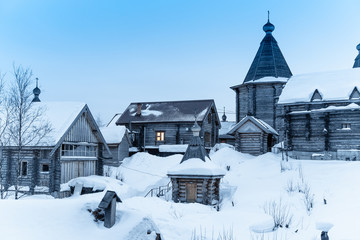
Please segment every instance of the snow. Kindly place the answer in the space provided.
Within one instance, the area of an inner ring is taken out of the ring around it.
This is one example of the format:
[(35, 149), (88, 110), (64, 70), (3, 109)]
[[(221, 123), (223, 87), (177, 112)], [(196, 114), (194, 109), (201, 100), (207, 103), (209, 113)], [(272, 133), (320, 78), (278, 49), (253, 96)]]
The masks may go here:
[(250, 83), (257, 83), (274, 82), (287, 82), (288, 80), (288, 78), (278, 77), (265, 77), (255, 80), (245, 82), (245, 84)]
[(278, 104), (290, 103), (299, 102), (309, 102), (315, 90), (317, 89), (321, 95), (323, 101), (330, 100), (349, 100), (350, 95), (356, 86), (360, 90), (360, 68), (354, 68), (352, 69), (337, 71), (317, 73), (306, 74), (296, 75), (291, 77), (285, 86), (279, 98)]
[(221, 128), (219, 130), (219, 135), (224, 135), (228, 134), (228, 133), (236, 124), (236, 122), (230, 121), (225, 121), (227, 122), (222, 121), (221, 124)]
[(221, 176), (225, 175), (225, 171), (213, 163), (210, 159), (206, 157), (205, 162), (202, 160), (198, 158), (192, 158), (185, 161), (180, 164), (180, 163), (174, 167), (169, 170), (168, 169), (168, 174), (171, 175), (181, 175), (202, 176)]
[(360, 107), (359, 105), (355, 103), (352, 103), (345, 106), (331, 106), (324, 108), (316, 109), (308, 111), (294, 111), (289, 113), (292, 114), (302, 114), (314, 112), (323, 112), (336, 111), (347, 110), (351, 110), (360, 109)]
[[(290, 158), (286, 165), (288, 170), (280, 172), (281, 154), (268, 153), (257, 157), (237, 152), (224, 146), (212, 151), (210, 157), (213, 164), (223, 170), (228, 169), (221, 181), (221, 193), (220, 212), (212, 207), (194, 203), (178, 203), (162, 198), (143, 196), (151, 189), (169, 183), (167, 172), (178, 165), (182, 158), (181, 154), (165, 157), (159, 157), (144, 153), (137, 153), (130, 158), (126, 158), (121, 166), (113, 171), (112, 177), (91, 176), (80, 181), (87, 186), (105, 187), (105, 190), (114, 190), (124, 203), (117, 203), (117, 218), (114, 227), (110, 229), (104, 228), (102, 222), (95, 223), (87, 209), (95, 209), (106, 192), (84, 195), (62, 199), (53, 199), (46, 195), (23, 197), (19, 200), (0, 200), (0, 213), (1, 237), (5, 239), (48, 239), (50, 235), (52, 239), (147, 239), (155, 234), (157, 228), (161, 233), (164, 240), (178, 240), (191, 239), (195, 232), (204, 236), (202, 240), (212, 240), (225, 232), (232, 232), (235, 239), (253, 240), (252, 239), (320, 240), (320, 233), (333, 225), (329, 232), (330, 239), (349, 240), (358, 240), (358, 217), (360, 213), (360, 174), (360, 162), (355, 161), (295, 160)], [(288, 208), (292, 218), (289, 228), (279, 228), (273, 232), (266, 232), (272, 227), (272, 223), (264, 211), (264, 206), (270, 203), (276, 203)], [(297, 189), (304, 189), (305, 182), (314, 198), (313, 209), (309, 212), (305, 209), (304, 199), (305, 195)], [(151, 228), (151, 234), (140, 235)], [(289, 191), (291, 183), (293, 184), (293, 191)]]
[(107, 144), (120, 144), (127, 130), (125, 126), (113, 126), (113, 125), (111, 126), (100, 128), (102, 134)]
[(159, 148), (159, 152), (166, 152), (181, 153), (185, 153), (188, 146), (188, 144), (178, 144), (174, 145), (168, 144), (166, 145), (160, 145)]
[(51, 132), (44, 137), (39, 144), (43, 146), (54, 146), (58, 142), (68, 129), (82, 110), (86, 105), (85, 103), (77, 102), (37, 102), (33, 103), (30, 111), (35, 111), (39, 110), (43, 112), (41, 116), (34, 122), (34, 125), (45, 123), (49, 123), (51, 127)]
[[(155, 116), (159, 116), (163, 114), (163, 112), (155, 110), (151, 110), (151, 106), (153, 105), (149, 104), (146, 104), (146, 109), (142, 109), (141, 111), (141, 115), (144, 116), (154, 115)], [(132, 108), (131, 110), (130, 108), (130, 112), (132, 116), (135, 116), (137, 112), (137, 109), (136, 108)]]

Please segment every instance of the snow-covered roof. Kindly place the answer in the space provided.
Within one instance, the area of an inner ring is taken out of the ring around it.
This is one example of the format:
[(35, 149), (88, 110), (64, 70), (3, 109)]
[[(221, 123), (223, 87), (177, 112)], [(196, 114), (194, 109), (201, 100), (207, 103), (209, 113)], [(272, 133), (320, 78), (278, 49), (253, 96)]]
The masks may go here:
[(222, 121), (221, 124), (221, 128), (219, 130), (219, 135), (224, 135), (228, 134), (228, 133), (236, 124), (236, 122), (234, 121)]
[(100, 128), (101, 131), (107, 144), (120, 144), (127, 130), (125, 126), (108, 125), (110, 126), (106, 127)]
[(355, 87), (360, 90), (360, 68), (354, 68), (352, 69), (328, 72), (306, 74), (296, 75), (290, 78), (288, 82), (285, 86), (279, 98), (278, 104), (283, 104), (301, 102), (310, 102), (316, 89), (321, 94), (322, 101), (345, 100), (349, 100), (350, 96), (353, 91)]
[(304, 114), (318, 112), (327, 112), (336, 111), (351, 110), (360, 109), (360, 106), (358, 104), (354, 103), (351, 103), (345, 106), (331, 106), (324, 108), (316, 109), (305, 111), (293, 111), (289, 113), (291, 114)]
[[(131, 122), (135, 123), (150, 122), (194, 122), (195, 119), (194, 114), (198, 115), (197, 116), (197, 121), (200, 122), (204, 121), (205, 117), (212, 107), (216, 109), (215, 105), (214, 100), (191, 100), (187, 101), (179, 101), (157, 102), (149, 102), (131, 103), (128, 107), (120, 117), (116, 123), (121, 125), (128, 124)], [(141, 108), (141, 115), (137, 115), (138, 103)], [(216, 113), (216, 119), (219, 123), (219, 118)]]
[(253, 123), (258, 127), (267, 133), (272, 133), (270, 134), (278, 135), (278, 133), (268, 124), (262, 120), (254, 117), (252, 116), (245, 116), (242, 120), (233, 127), (229, 132), (229, 134), (233, 134), (245, 124), (249, 121)]
[(81, 102), (35, 102), (32, 107), (34, 111), (40, 108), (43, 112), (42, 116), (38, 119), (42, 122), (48, 122), (51, 126), (51, 132), (43, 139), (41, 141), (40, 145), (53, 146), (59, 141), (69, 128), (76, 118), (80, 113), (86, 106), (86, 104)]
[(178, 175), (197, 176), (224, 176), (226, 171), (220, 168), (215, 164), (207, 157), (206, 156), (205, 161), (205, 163), (202, 159), (196, 158), (189, 159), (179, 164), (172, 168), (168, 171), (168, 175)]
[(159, 152), (164, 152), (181, 153), (185, 153), (188, 147), (188, 144), (167, 144), (165, 145), (160, 145), (159, 148)]

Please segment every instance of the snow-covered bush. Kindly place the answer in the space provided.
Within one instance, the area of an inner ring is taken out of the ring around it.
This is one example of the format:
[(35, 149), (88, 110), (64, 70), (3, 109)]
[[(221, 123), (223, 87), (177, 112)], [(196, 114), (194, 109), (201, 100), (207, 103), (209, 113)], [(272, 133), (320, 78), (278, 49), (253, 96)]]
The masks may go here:
[(220, 233), (219, 233), (217, 238), (215, 237), (214, 236), (214, 231), (212, 231), (211, 238), (207, 238), (206, 229), (202, 230), (202, 228), (200, 228), (200, 232), (199, 230), (198, 234), (195, 228), (192, 233), (191, 240), (229, 240), (236, 240), (233, 233), (233, 229), (231, 227), (229, 230), (223, 229), (224, 230)]
[(314, 205), (314, 195), (311, 191), (310, 185), (309, 184), (305, 184), (304, 186), (304, 190), (303, 191), (304, 195), (303, 199), (306, 209), (307, 213), (310, 215), (312, 209)]
[(273, 219), (274, 223), (274, 230), (275, 230), (280, 227), (289, 228), (292, 222), (293, 215), (290, 211), (290, 206), (286, 204), (283, 204), (282, 200), (281, 198), (278, 202), (274, 201), (270, 201), (265, 203), (263, 207), (265, 213), (270, 215)]
[(297, 189), (298, 189), (296, 184), (293, 179), (290, 179), (287, 181), (286, 190), (289, 194), (290, 193), (297, 191)]

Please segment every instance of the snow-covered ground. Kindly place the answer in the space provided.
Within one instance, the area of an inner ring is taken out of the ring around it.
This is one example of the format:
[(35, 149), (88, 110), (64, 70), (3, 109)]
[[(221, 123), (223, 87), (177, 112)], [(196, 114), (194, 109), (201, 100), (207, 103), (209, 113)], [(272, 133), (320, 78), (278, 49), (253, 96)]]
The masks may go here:
[[(330, 239), (345, 240), (360, 240), (358, 233), (360, 210), (360, 162), (299, 160), (291, 160), (283, 166), (287, 171), (280, 172), (281, 154), (270, 153), (257, 157), (237, 152), (229, 148), (223, 148), (209, 155), (212, 161), (225, 170), (230, 167), (221, 183), (221, 200), (220, 212), (212, 207), (194, 203), (190, 204), (176, 203), (155, 197), (143, 197), (151, 188), (167, 184), (169, 180), (166, 175), (167, 171), (180, 162), (182, 154), (163, 158), (144, 153), (139, 153), (125, 160), (123, 165), (117, 169), (112, 169), (111, 178), (90, 177), (85, 184), (91, 187), (91, 181), (96, 182), (95, 187), (104, 187), (116, 191), (123, 202), (117, 204), (117, 221), (112, 229), (103, 228), (103, 223), (95, 222), (87, 209), (96, 209), (105, 192), (62, 199), (54, 199), (44, 196), (25, 197), (18, 200), (0, 200), (0, 239), (144, 239), (153, 239), (153, 234), (145, 235), (137, 238), (128, 236), (130, 231), (137, 232), (145, 231), (154, 222), (165, 240), (181, 240), (194, 239), (193, 235), (205, 237), (201, 240), (217, 239), (218, 235), (230, 234), (237, 240), (249, 239), (280, 240), (320, 240), (320, 229), (334, 224), (329, 233)], [(270, 210), (281, 205), (279, 212), (288, 214), (288, 219), (292, 218), (288, 227), (279, 228), (275, 232), (257, 233), (272, 227), (271, 217), (265, 214), (264, 208)], [(306, 199), (314, 206), (308, 211), (305, 203)]]

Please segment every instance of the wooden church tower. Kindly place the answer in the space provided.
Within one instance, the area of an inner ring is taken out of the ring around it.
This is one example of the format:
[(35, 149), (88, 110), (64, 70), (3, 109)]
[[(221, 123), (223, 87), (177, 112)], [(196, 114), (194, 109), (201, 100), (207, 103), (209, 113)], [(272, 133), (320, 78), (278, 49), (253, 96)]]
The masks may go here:
[(292, 74), (288, 65), (275, 39), (272, 34), (275, 28), (273, 24), (269, 22), (269, 15), (268, 18), (268, 22), (263, 27), (263, 29), (266, 34), (262, 41), (248, 72), (242, 84), (231, 87), (236, 93), (236, 121), (239, 122), (247, 115), (255, 117), (264, 121), (276, 130), (279, 130), (280, 124), (277, 119), (276, 104), (283, 88)]

